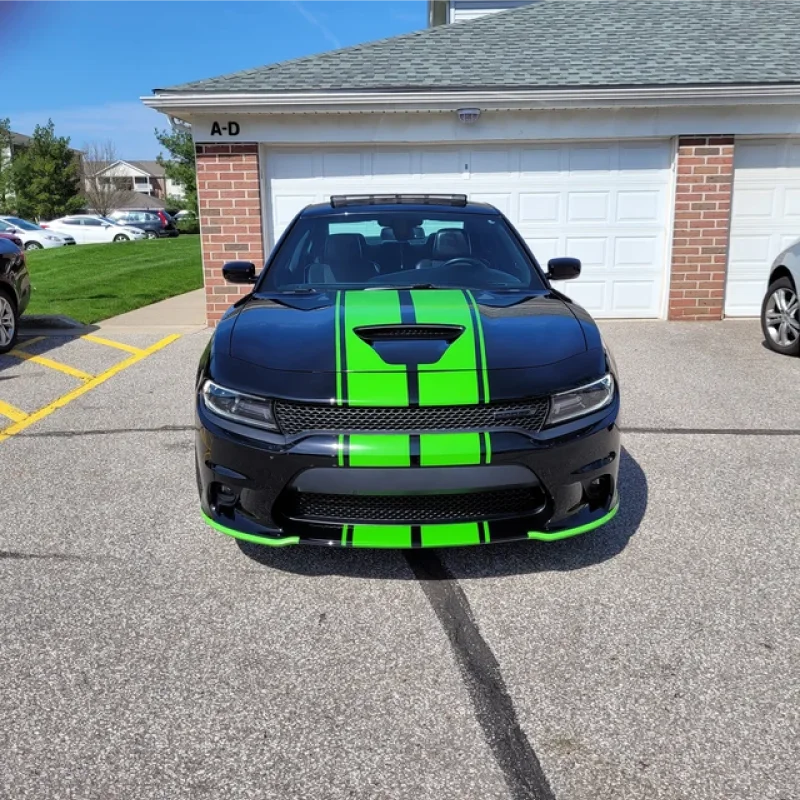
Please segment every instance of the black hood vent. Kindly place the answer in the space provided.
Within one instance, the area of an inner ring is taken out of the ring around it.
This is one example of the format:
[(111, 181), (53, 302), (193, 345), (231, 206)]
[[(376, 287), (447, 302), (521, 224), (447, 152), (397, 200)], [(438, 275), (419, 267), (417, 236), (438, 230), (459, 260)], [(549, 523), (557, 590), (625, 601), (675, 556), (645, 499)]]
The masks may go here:
[(444, 341), (449, 344), (456, 340), (465, 330), (463, 326), (442, 324), (391, 324), (387, 325), (360, 326), (353, 331), (364, 341), (369, 344), (388, 341)]

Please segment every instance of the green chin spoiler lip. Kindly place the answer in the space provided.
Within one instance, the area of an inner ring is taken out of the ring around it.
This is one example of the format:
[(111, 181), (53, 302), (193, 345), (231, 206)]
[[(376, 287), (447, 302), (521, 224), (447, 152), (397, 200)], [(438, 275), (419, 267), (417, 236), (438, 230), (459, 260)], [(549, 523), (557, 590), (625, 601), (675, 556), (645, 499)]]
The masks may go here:
[[(356, 525), (344, 527), (352, 529), (348, 541), (345, 545), (346, 535), (343, 530), (342, 541), (343, 546), (352, 547), (396, 549), (411, 549), (411, 526), (389, 525)], [(433, 548), (479, 545), (478, 531), (481, 526), (490, 527), (485, 523), (460, 523), (423, 526), (422, 548)], [(529, 531), (527, 535), (529, 540), (556, 541), (585, 533), (602, 526), (614, 518), (620, 508), (618, 503), (607, 514), (592, 522), (583, 525), (554, 532)], [(246, 533), (227, 527), (216, 522), (203, 512), (203, 520), (215, 530), (232, 537), (253, 543), (275, 547), (300, 544), (299, 536), (290, 536), (273, 539)], [(485, 539), (487, 543), (491, 541), (488, 531)], [(381, 529), (385, 530), (385, 537)]]

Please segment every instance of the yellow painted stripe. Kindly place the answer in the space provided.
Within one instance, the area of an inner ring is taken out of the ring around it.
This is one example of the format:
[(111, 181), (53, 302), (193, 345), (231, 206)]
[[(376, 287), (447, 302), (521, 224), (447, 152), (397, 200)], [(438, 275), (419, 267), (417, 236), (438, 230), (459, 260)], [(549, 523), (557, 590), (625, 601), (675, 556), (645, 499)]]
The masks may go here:
[(118, 342), (91, 334), (87, 334), (80, 337), (82, 339), (98, 344), (103, 345), (125, 351), (134, 354), (139, 354), (144, 352), (141, 348)]
[(45, 337), (43, 336), (38, 336), (27, 339), (18, 342), (16, 346), (17, 349), (24, 348), (41, 341), (44, 341)]
[(42, 356), (34, 355), (16, 349), (9, 351), (8, 355), (59, 371), (63, 373), (84, 381), (88, 381), (94, 378), (95, 376), (67, 365)]
[(0, 442), (20, 432), (36, 422), (48, 416), (58, 409), (65, 406), (82, 395), (95, 388), (110, 378), (161, 349), (180, 338), (180, 333), (168, 336), (137, 354), (122, 361), (70, 392), (62, 396), (52, 403), (36, 411), (20, 422), (11, 425), (0, 432)]
[(4, 416), (10, 419), (14, 422), (21, 422), (28, 417), (27, 413), (16, 407), (0, 400), (0, 415)]

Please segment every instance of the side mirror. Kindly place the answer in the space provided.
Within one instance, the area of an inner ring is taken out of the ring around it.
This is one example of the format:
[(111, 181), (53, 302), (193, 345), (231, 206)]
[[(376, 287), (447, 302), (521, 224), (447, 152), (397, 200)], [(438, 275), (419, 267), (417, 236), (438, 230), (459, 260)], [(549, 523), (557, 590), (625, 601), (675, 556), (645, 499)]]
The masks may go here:
[(547, 277), (551, 280), (555, 281), (568, 280), (576, 278), (580, 275), (581, 269), (581, 263), (579, 259), (570, 257), (557, 257), (549, 260)]
[(244, 261), (232, 261), (224, 264), (222, 270), (224, 279), (228, 282), (241, 284), (250, 283), (255, 283), (256, 278), (255, 271), (255, 266), (252, 262)]

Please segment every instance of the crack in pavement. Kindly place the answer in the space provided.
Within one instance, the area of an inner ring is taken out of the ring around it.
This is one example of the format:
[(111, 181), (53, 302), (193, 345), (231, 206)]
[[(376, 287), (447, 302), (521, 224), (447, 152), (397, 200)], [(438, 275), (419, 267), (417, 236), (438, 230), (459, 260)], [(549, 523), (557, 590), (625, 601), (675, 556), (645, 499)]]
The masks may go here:
[(21, 432), (13, 437), (18, 439), (23, 438), (72, 438), (95, 435), (98, 436), (114, 434), (137, 433), (184, 432), (194, 430), (194, 425), (165, 425), (154, 427), (141, 427), (106, 429), (95, 429), (80, 431), (68, 431), (28, 432)]
[(555, 796), (549, 784), (538, 759), (519, 722), (496, 658), (481, 634), (464, 591), (438, 557), (434, 553), (416, 550), (405, 554), (407, 561), (448, 637), (482, 731), (514, 800), (555, 800)]
[(667, 428), (645, 427), (625, 427), (620, 429), (623, 434), (658, 434), (691, 435), (718, 435), (761, 436), (800, 436), (800, 429), (785, 429), (709, 428)]

